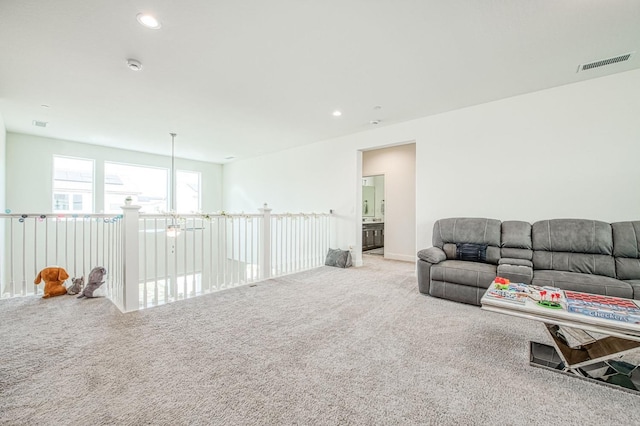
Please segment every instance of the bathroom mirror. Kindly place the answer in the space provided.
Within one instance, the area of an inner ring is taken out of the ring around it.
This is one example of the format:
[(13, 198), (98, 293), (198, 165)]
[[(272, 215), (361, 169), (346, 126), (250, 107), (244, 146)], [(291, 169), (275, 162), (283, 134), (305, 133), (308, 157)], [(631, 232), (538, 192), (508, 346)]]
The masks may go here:
[(384, 175), (376, 175), (372, 176), (364, 176), (362, 179), (362, 216), (365, 218), (376, 221), (384, 221)]

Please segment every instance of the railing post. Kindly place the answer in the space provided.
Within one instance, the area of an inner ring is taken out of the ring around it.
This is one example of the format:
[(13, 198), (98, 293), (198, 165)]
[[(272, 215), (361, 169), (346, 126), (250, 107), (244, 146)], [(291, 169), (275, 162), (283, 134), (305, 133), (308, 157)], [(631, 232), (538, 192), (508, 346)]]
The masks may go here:
[(121, 304), (121, 309), (125, 312), (135, 311), (139, 309), (139, 211), (142, 206), (127, 205), (121, 207), (123, 211), (122, 242), (123, 242), (122, 263), (122, 289), (121, 300), (117, 301)]
[(263, 207), (259, 210), (263, 216), (263, 225), (261, 228), (261, 256), (260, 279), (269, 279), (271, 276), (271, 213), (272, 209), (268, 207), (266, 202)]

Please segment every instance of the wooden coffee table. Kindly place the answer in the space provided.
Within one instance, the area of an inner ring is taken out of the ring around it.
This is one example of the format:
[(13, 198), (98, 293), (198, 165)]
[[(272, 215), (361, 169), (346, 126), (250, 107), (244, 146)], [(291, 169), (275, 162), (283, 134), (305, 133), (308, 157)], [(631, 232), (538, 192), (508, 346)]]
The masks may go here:
[(481, 300), (481, 309), (543, 322), (551, 338), (553, 346), (532, 342), (530, 346), (530, 365), (550, 368), (612, 385), (620, 386), (624, 389), (640, 394), (640, 312), (640, 302), (635, 300), (570, 291), (551, 287), (542, 287), (517, 283), (501, 284), (493, 282)]

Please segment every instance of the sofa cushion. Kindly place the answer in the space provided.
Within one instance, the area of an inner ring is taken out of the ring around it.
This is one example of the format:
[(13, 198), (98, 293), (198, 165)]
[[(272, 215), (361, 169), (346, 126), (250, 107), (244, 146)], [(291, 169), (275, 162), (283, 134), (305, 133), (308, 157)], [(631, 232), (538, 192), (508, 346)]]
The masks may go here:
[(487, 245), (487, 261), (496, 265), (500, 257), (501, 222), (495, 219), (477, 218), (447, 218), (438, 220), (434, 225), (433, 234), (433, 246), (443, 248), (447, 254), (447, 258), (451, 259), (455, 258), (445, 246), (447, 244), (471, 243)]
[(640, 221), (634, 221), (632, 222), (617, 222), (611, 224), (612, 228), (614, 247), (613, 255), (616, 257), (616, 278), (623, 280), (640, 280)]
[(628, 284), (632, 287), (634, 296), (633, 295), (633, 299), (640, 300), (640, 280), (625, 280), (624, 282)]
[(448, 260), (454, 260), (456, 259), (457, 249), (456, 244), (450, 243), (445, 243), (442, 248), (445, 253)]
[(611, 225), (607, 223), (599, 221), (579, 219), (554, 219), (535, 222), (532, 226), (532, 246), (534, 251), (563, 252), (570, 252), (609, 255), (613, 255), (613, 241)]
[(529, 249), (512, 248), (508, 247), (501, 247), (501, 257), (506, 258), (516, 258), (521, 259), (532, 260), (533, 256), (533, 250)]
[(532, 227), (530, 223), (522, 221), (503, 221), (501, 227), (501, 239), (502, 247), (526, 249), (532, 249), (532, 244), (531, 233)]
[(532, 227), (530, 223), (521, 221), (504, 221), (501, 225), (501, 257), (524, 259), (531, 260), (533, 255), (532, 247), (531, 232)]
[(535, 222), (532, 226), (533, 261), (535, 270), (552, 270), (600, 275), (615, 278), (615, 262), (613, 256), (613, 238), (610, 224), (600, 221), (577, 219), (555, 219)]
[(611, 256), (591, 254), (559, 252), (534, 251), (533, 258), (534, 268), (537, 270), (552, 270), (601, 275), (607, 277), (616, 278), (615, 259)]
[(631, 285), (622, 281), (612, 278), (595, 275), (553, 270), (536, 270), (533, 277), (532, 284), (539, 286), (548, 286), (562, 288), (560, 289), (626, 298), (633, 298), (633, 289)]
[(501, 230), (501, 222), (495, 219), (475, 218), (450, 218), (438, 220), (434, 225), (433, 240), (433, 245), (440, 247), (445, 243), (458, 243), (463, 242), (472, 243), (487, 244), (496, 246), (500, 246)]
[(433, 265), (431, 269), (431, 280), (458, 284), (476, 287), (487, 288), (492, 283), (496, 276), (496, 266), (491, 264), (454, 260), (447, 260), (436, 265)]
[(525, 266), (531, 268), (533, 268), (533, 264), (530, 260), (515, 258), (501, 258), (499, 262), (499, 265), (510, 265)]
[(640, 258), (640, 221), (635, 221), (631, 222), (616, 222), (611, 224), (614, 247), (613, 256), (618, 257), (632, 258), (636, 259)]
[(640, 259), (632, 259), (628, 258), (616, 257), (615, 260), (616, 277), (621, 280), (631, 280), (640, 279)]

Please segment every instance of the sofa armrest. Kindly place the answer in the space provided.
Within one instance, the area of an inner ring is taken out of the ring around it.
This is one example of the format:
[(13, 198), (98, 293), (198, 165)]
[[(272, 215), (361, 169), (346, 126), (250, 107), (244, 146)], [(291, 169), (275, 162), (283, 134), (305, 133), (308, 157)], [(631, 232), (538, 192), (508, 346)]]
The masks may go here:
[(416, 267), (417, 267), (418, 286), (420, 293), (429, 294), (430, 286), (430, 269), (433, 264), (422, 259), (418, 259)]
[(530, 261), (525, 259), (505, 258), (501, 258), (497, 270), (497, 275), (508, 279), (513, 282), (528, 284), (531, 284), (533, 276), (533, 263)]
[(437, 264), (447, 259), (445, 252), (441, 249), (437, 247), (431, 247), (426, 249), (421, 250), (417, 253), (418, 258), (432, 264)]

